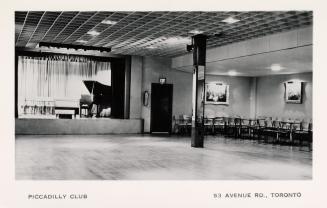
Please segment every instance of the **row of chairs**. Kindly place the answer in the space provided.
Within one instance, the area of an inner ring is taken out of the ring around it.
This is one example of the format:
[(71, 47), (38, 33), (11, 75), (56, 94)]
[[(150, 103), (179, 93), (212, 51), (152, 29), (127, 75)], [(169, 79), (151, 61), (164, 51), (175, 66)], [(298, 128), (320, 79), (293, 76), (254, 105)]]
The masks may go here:
[[(280, 144), (299, 145), (303, 146), (305, 144), (312, 148), (312, 120), (302, 119), (287, 119), (283, 118), (259, 117), (254, 119), (250, 118), (243, 118), (239, 116), (227, 117), (228, 116), (221, 117), (207, 117), (201, 118), (197, 121), (203, 123), (203, 126), (205, 134), (210, 135), (220, 134), (234, 138), (253, 139), (269, 143)], [(173, 132), (179, 134), (190, 134), (191, 132), (192, 123), (191, 116), (185, 115), (181, 115), (178, 117), (174, 116), (174, 125)]]

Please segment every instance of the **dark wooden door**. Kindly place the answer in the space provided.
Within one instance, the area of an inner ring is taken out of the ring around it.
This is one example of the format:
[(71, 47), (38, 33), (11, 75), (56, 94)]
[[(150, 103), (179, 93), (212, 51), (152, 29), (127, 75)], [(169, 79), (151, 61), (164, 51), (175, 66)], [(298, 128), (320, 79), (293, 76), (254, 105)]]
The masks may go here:
[(164, 84), (152, 83), (151, 88), (151, 111), (150, 132), (153, 133), (171, 133), (172, 123), (172, 105), (173, 89), (173, 85), (171, 84)]

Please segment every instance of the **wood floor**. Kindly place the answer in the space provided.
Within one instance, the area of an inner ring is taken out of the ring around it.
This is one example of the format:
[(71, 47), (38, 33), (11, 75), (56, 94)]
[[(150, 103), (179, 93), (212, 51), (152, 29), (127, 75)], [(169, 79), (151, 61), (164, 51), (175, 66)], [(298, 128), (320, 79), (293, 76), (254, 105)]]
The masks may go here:
[(43, 136), (16, 136), (16, 159), (16, 179), (31, 180), (251, 180), (290, 179), (303, 180), (312, 179), (312, 152), (308, 151), (306, 147), (301, 148), (258, 143), (253, 141), (245, 140), (238, 140), (208, 136), (205, 140), (205, 148), (191, 148), (190, 138), (174, 136), (168, 137), (133, 135), (75, 135)]

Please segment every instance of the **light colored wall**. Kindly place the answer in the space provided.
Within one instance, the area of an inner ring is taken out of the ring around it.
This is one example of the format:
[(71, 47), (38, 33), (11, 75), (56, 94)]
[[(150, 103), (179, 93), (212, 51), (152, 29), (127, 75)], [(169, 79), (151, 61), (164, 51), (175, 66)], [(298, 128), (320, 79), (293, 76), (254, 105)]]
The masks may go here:
[(109, 134), (132, 133), (141, 133), (142, 121), (141, 119), (83, 119), (15, 119), (15, 133), (19, 135), (20, 134), (32, 134), (36, 135), (40, 134), (44, 135), (49, 134), (49, 135), (72, 134)]
[(217, 105), (207, 104), (205, 107), (205, 115), (209, 116), (232, 115), (237, 115), (245, 117), (250, 117), (250, 106), (251, 86), (251, 78), (247, 77), (220, 76), (210, 75), (206, 75), (206, 82), (221, 82), (229, 85), (229, 105)]
[[(312, 118), (312, 73), (302, 73), (300, 74), (282, 75), (266, 76), (257, 78), (257, 116), (270, 116), (274, 117), (297, 118), (302, 118), (306, 117), (308, 118)], [(299, 80), (304, 82), (303, 93), (303, 100), (302, 104), (295, 104), (285, 103), (285, 91), (284, 82), (291, 80)]]
[[(302, 28), (293, 30), (274, 34), (235, 43), (224, 46), (207, 49), (206, 61), (211, 63), (227, 59), (267, 52), (308, 45), (312, 45), (312, 26)], [(185, 55), (179, 56), (172, 59), (172, 68), (178, 69), (182, 69), (188, 66), (192, 66), (192, 53), (190, 53)]]
[[(173, 84), (173, 115), (187, 114), (191, 114), (192, 106), (191, 104), (192, 100), (192, 74), (179, 71), (171, 69), (171, 59), (167, 58), (147, 57), (143, 57), (143, 65), (142, 88), (142, 94), (146, 89), (150, 94), (151, 98), (151, 83), (158, 83), (160, 77), (166, 77), (168, 84)], [(150, 114), (151, 106), (151, 101), (149, 98), (149, 106), (142, 106), (142, 111), (141, 113), (144, 120), (144, 131), (149, 133), (150, 129), (150, 120), (151, 112)]]

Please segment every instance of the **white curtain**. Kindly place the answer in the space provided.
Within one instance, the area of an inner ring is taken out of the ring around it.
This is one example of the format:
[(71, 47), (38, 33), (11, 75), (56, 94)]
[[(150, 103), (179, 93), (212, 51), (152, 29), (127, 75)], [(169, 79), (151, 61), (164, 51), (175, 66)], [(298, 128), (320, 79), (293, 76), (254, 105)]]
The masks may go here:
[(42, 100), (44, 101), (58, 99), (79, 99), (82, 94), (90, 94), (82, 81), (85, 80), (95, 80), (107, 85), (111, 85), (111, 77), (110, 62), (99, 62), (86, 57), (82, 57), (63, 55), (54, 55), (52, 56), (39, 57), (19, 56), (18, 60), (18, 109), (21, 109), (19, 113), (22, 113), (23, 106), (26, 105), (26, 101), (30, 102)]

